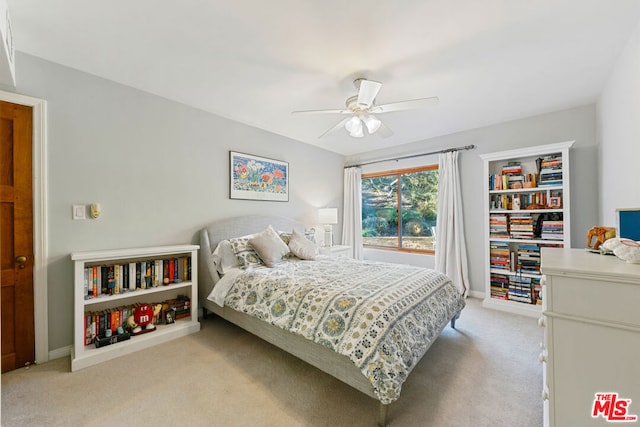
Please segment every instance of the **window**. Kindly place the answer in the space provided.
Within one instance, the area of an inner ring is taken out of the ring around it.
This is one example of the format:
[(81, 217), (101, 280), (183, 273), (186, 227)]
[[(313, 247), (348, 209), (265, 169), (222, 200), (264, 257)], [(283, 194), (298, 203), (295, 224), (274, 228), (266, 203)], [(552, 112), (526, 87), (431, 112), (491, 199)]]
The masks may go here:
[(386, 248), (414, 252), (435, 253), (435, 230), (437, 214), (438, 171), (437, 164), (424, 167), (381, 172), (362, 175), (362, 229), (363, 243), (365, 247)]

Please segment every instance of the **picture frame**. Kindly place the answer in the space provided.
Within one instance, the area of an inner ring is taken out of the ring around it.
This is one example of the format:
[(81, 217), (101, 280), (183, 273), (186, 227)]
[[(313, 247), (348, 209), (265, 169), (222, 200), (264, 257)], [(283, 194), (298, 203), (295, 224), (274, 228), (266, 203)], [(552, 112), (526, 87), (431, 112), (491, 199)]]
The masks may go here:
[(560, 197), (550, 197), (548, 207), (551, 208), (560, 209), (562, 204), (562, 198)]
[(172, 308), (165, 311), (164, 312), (164, 323), (166, 324), (170, 324), (175, 323), (175, 309)]
[(289, 166), (288, 162), (232, 151), (230, 151), (230, 199), (272, 201), (276, 201), (289, 202)]

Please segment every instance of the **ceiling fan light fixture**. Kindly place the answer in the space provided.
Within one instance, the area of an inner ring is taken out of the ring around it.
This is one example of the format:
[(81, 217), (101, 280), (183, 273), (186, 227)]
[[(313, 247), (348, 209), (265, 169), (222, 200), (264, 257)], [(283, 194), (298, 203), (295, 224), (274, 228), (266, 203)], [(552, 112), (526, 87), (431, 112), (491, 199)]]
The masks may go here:
[(364, 137), (363, 127), (361, 125), (360, 127), (349, 133), (351, 137), (360, 138)]
[(354, 116), (345, 123), (345, 128), (353, 137), (353, 134), (357, 134), (362, 133), (362, 123), (359, 117), (354, 115)]
[(373, 134), (374, 133), (379, 129), (381, 125), (381, 121), (375, 117), (373, 116), (367, 116), (364, 120), (364, 122), (368, 130), (369, 134)]
[[(382, 86), (382, 83), (362, 78), (357, 78), (354, 83), (358, 93), (347, 98), (345, 102), (345, 109), (327, 110), (311, 110), (295, 111), (291, 113), (304, 114), (339, 114), (347, 116), (320, 136), (321, 138), (344, 127), (351, 137), (362, 138), (366, 132), (370, 135), (378, 132), (381, 138), (388, 138), (394, 133), (376, 117), (371, 115), (412, 109), (423, 108), (438, 103), (438, 97), (421, 98), (405, 100), (381, 105), (376, 105), (377, 96)], [(367, 126), (367, 132), (362, 128)]]

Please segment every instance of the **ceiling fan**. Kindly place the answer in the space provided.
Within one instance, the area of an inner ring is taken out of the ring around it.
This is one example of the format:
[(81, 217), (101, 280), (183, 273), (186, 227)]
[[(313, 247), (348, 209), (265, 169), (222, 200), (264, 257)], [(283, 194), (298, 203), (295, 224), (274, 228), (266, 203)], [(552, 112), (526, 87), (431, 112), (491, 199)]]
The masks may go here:
[(402, 101), (380, 105), (375, 105), (375, 99), (382, 86), (380, 82), (358, 78), (353, 82), (359, 93), (346, 99), (346, 109), (318, 110), (292, 111), (292, 114), (341, 114), (351, 116), (345, 118), (321, 135), (320, 138), (343, 127), (348, 131), (350, 136), (358, 138), (364, 137), (366, 128), (368, 134), (373, 134), (379, 131), (383, 138), (390, 137), (394, 133), (374, 115), (384, 113), (412, 109), (421, 108), (438, 103), (439, 97), (422, 98)]

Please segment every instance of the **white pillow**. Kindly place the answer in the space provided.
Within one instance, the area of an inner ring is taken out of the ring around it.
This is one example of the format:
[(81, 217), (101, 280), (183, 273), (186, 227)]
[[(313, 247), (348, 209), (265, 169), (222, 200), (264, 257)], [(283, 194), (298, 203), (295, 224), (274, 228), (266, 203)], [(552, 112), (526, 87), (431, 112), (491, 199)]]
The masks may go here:
[(317, 251), (316, 245), (303, 234), (293, 230), (289, 242), (289, 248), (294, 255), (299, 258), (305, 260), (315, 260), (316, 255)]
[(212, 255), (213, 261), (220, 276), (222, 276), (234, 268), (239, 268), (238, 260), (229, 241), (230, 240), (223, 240), (218, 243)]
[(272, 267), (282, 261), (282, 258), (289, 253), (290, 250), (270, 224), (266, 229), (259, 233), (249, 240), (249, 243), (256, 252), (260, 258), (267, 267)]

